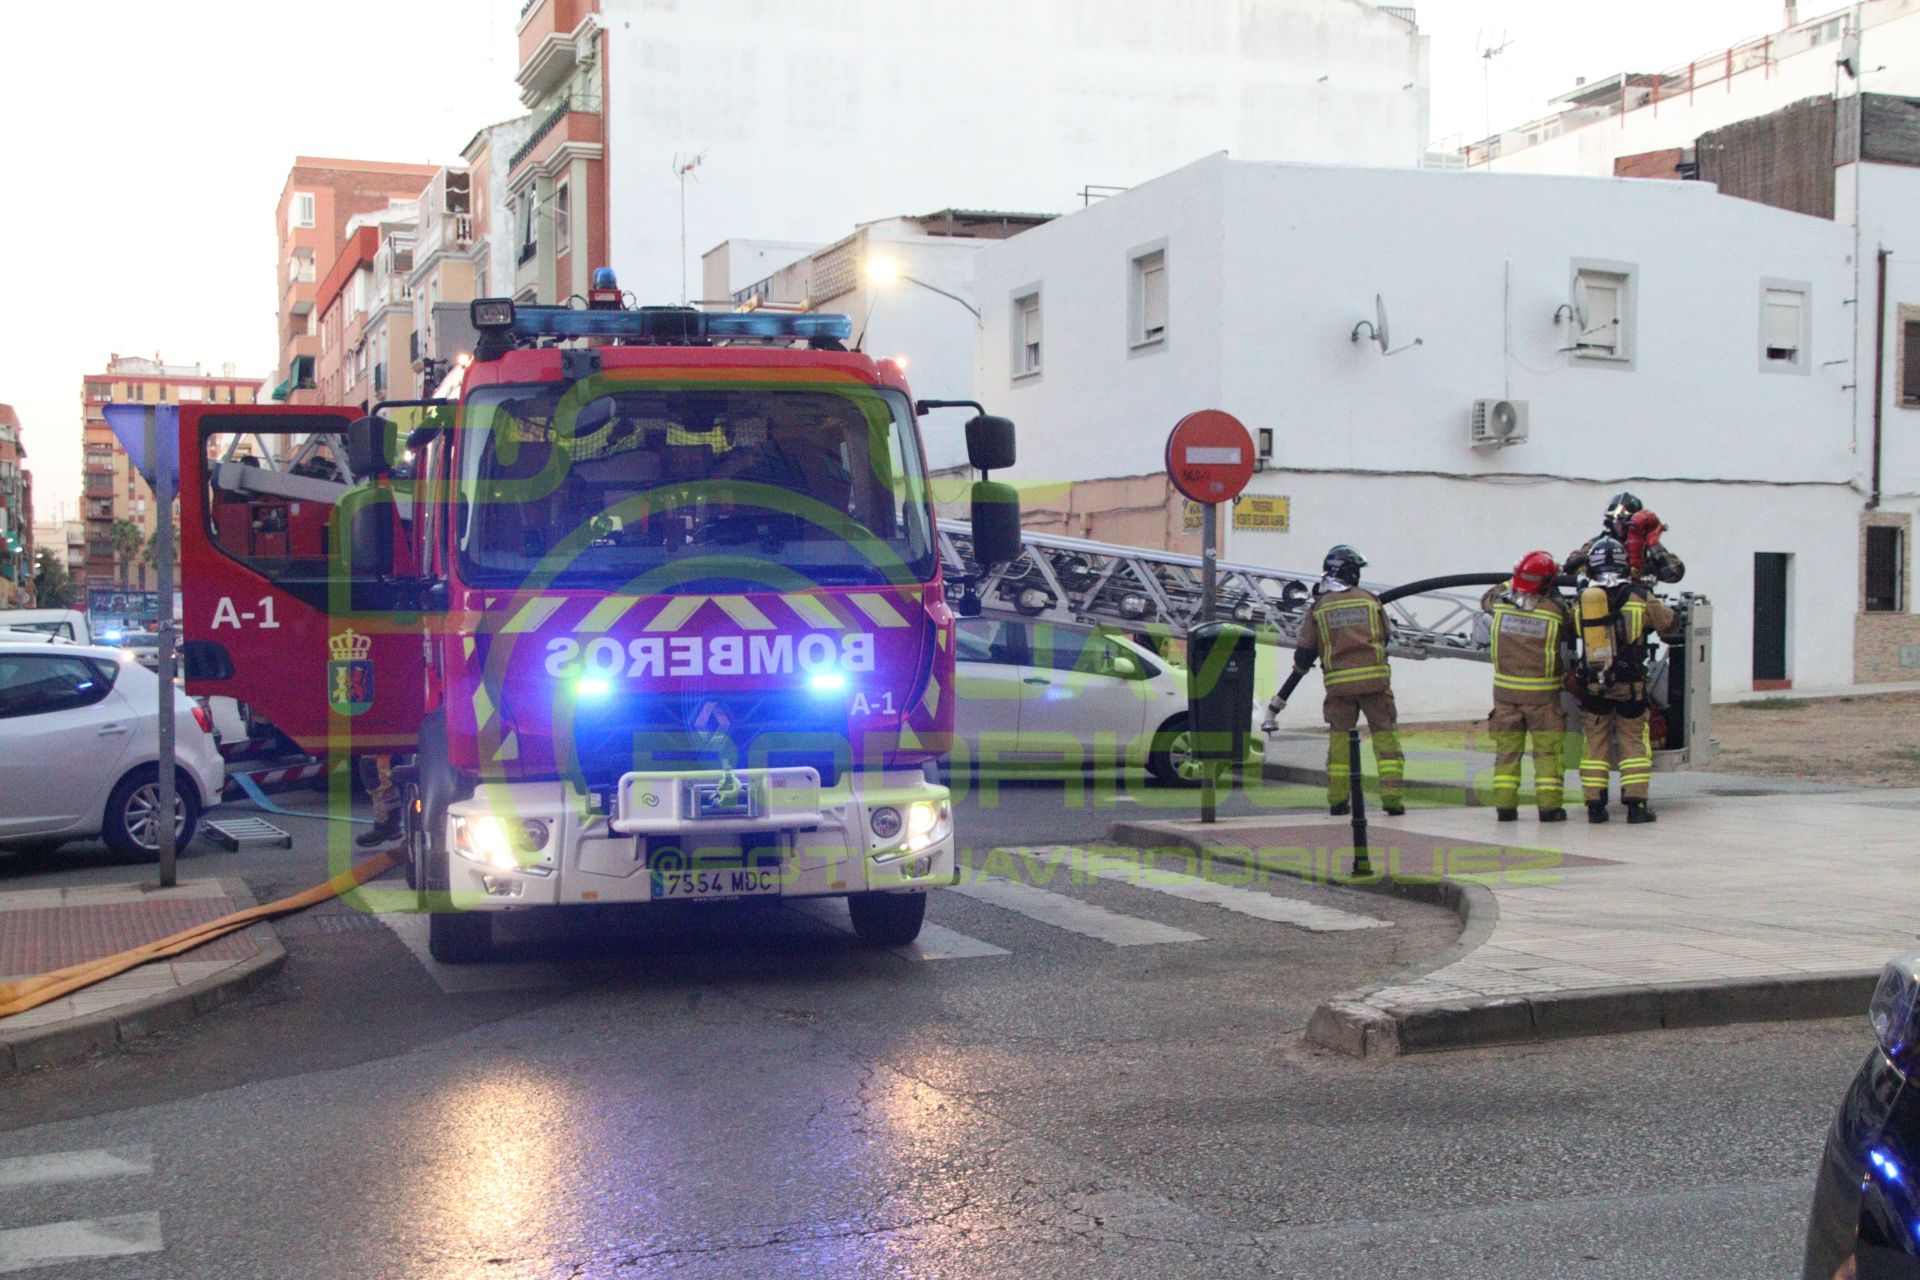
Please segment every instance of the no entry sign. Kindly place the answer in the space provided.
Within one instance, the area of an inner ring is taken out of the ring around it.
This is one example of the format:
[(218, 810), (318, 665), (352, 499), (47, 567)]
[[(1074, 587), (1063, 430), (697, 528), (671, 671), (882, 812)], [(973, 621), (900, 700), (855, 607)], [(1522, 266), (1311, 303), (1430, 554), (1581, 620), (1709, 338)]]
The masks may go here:
[(1254, 443), (1247, 429), (1237, 418), (1221, 410), (1202, 410), (1184, 417), (1169, 435), (1166, 453), (1166, 468), (1175, 488), (1184, 496), (1203, 505), (1230, 502), (1241, 494), (1254, 471)]

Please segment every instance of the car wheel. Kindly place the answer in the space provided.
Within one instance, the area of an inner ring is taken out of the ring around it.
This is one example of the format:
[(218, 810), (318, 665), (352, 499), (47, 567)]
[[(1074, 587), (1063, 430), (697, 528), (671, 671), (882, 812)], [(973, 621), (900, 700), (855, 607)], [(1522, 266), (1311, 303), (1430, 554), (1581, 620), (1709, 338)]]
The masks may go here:
[(859, 939), (869, 947), (886, 948), (905, 945), (915, 940), (921, 931), (928, 897), (924, 892), (903, 893), (863, 892), (848, 895), (848, 902), (853, 928)]
[[(122, 778), (111, 793), (105, 810), (102, 832), (105, 842), (118, 857), (149, 862), (158, 858), (160, 850), (161, 816), (157, 765), (143, 765)], [(185, 772), (177, 773), (174, 820), (176, 850), (184, 850), (192, 841), (200, 816), (200, 801)]]
[(1185, 712), (1168, 719), (1154, 735), (1147, 761), (1148, 772), (1156, 779), (1167, 784), (1182, 784), (1190, 781), (1183, 776), (1182, 768), (1192, 761), (1192, 741), (1189, 717)]
[[(450, 889), (450, 854), (444, 843), (449, 805), (472, 791), (447, 761), (444, 738), (444, 712), (434, 712), (422, 727), (416, 788), (420, 801), (417, 876), (423, 879), (426, 892), (444, 894)], [(444, 903), (445, 909), (432, 911), (429, 917), (429, 952), (436, 961), (447, 964), (482, 963), (492, 957), (492, 913), (475, 910), (456, 911)], [(411, 817), (411, 804), (404, 813)]]
[(421, 793), (418, 783), (409, 783), (402, 790), (401, 809), (402, 836), (405, 853), (403, 871), (407, 886), (417, 892), (424, 889), (426, 882), (424, 871), (426, 855)]

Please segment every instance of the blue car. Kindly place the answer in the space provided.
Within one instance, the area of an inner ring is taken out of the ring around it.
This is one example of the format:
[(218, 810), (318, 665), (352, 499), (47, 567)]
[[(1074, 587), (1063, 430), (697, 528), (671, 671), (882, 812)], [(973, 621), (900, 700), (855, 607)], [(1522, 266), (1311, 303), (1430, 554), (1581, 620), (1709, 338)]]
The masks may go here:
[(1920, 953), (1909, 953), (1888, 963), (1870, 1003), (1870, 1019), (1877, 1041), (1841, 1103), (1826, 1142), (1809, 1223), (1803, 1266), (1804, 1280), (1920, 1280), (1920, 1082), (1910, 1085), (1920, 1068)]

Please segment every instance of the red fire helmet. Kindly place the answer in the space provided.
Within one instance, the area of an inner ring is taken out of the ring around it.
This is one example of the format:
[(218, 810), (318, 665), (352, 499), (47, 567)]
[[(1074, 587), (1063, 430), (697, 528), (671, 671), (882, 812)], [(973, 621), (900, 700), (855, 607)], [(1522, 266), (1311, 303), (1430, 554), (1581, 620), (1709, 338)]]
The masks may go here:
[(1559, 564), (1551, 554), (1542, 549), (1526, 553), (1517, 563), (1514, 570), (1513, 583), (1517, 590), (1530, 594), (1539, 594), (1556, 579), (1559, 573)]

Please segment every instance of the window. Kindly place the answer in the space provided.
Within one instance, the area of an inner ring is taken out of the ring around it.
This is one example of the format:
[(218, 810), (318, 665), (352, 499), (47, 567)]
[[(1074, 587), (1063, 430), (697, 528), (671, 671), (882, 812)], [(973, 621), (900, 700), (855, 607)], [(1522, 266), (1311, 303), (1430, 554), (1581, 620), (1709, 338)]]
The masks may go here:
[(1810, 331), (1809, 285), (1799, 282), (1768, 280), (1761, 283), (1761, 369), (1770, 372), (1806, 372), (1810, 367), (1809, 353)]
[(1576, 332), (1572, 348), (1574, 359), (1626, 361), (1631, 358), (1630, 278), (1625, 272), (1583, 268), (1576, 271), (1574, 291), (1574, 323)]
[(517, 197), (513, 203), (519, 244), (518, 262), (528, 262), (537, 252), (537, 220), (534, 216), (535, 195), (530, 189)]
[(1136, 348), (1164, 343), (1167, 332), (1168, 301), (1166, 255), (1163, 247), (1137, 253), (1131, 260), (1129, 291), (1129, 345)]
[(1902, 322), (1902, 364), (1900, 382), (1900, 402), (1903, 406), (1920, 407), (1920, 319), (1907, 319)]
[(118, 670), (103, 660), (68, 656), (55, 657), (36, 654), (0, 654), (0, 718), (18, 717), (81, 708), (103, 700), (113, 685)]
[(556, 254), (568, 252), (570, 245), (570, 189), (568, 184), (562, 183), (556, 187), (553, 200), (554, 242)]
[(1038, 290), (1030, 290), (1014, 298), (1012, 318), (1012, 368), (1015, 379), (1036, 375), (1041, 371), (1042, 349), (1042, 324), (1041, 297)]
[(177, 388), (177, 397), (180, 402), (184, 403), (201, 401), (205, 396), (205, 390), (198, 386), (183, 385)]
[(955, 655), (958, 661), (1016, 667), (1028, 664), (1028, 643), (1025, 623), (1005, 619), (973, 618), (960, 620), (956, 625)]
[(289, 204), (289, 230), (314, 227), (315, 223), (315, 199), (312, 193), (295, 192)]
[(112, 386), (111, 382), (88, 381), (85, 385), (86, 399), (93, 401), (112, 401)]
[(146, 400), (145, 389), (145, 383), (130, 383), (128, 389), (129, 393), (128, 398), (134, 401), (142, 401)]
[(1876, 526), (1866, 528), (1864, 609), (1868, 612), (1899, 612), (1903, 607), (1904, 530), (1897, 526)]

